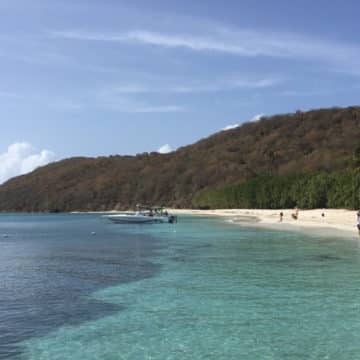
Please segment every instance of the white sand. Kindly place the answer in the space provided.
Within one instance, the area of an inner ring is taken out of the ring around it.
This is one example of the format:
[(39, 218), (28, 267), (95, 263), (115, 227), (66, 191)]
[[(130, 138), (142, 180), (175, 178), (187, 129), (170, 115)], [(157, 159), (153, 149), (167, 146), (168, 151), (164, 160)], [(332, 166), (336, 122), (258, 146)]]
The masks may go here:
[[(256, 223), (257, 226), (275, 227), (278, 229), (307, 229), (324, 228), (336, 230), (337, 234), (341, 232), (346, 232), (345, 236), (353, 235), (358, 236), (358, 231), (356, 225), (356, 211), (352, 211), (340, 209), (327, 209), (299, 210), (298, 220), (294, 220), (291, 215), (294, 213), (294, 209), (272, 210), (237, 209), (209, 210), (182, 210), (174, 209), (169, 212), (176, 214), (189, 214), (203, 216), (217, 216), (226, 217), (236, 222)], [(284, 214), (282, 223), (279, 221), (280, 217), (280, 211)]]

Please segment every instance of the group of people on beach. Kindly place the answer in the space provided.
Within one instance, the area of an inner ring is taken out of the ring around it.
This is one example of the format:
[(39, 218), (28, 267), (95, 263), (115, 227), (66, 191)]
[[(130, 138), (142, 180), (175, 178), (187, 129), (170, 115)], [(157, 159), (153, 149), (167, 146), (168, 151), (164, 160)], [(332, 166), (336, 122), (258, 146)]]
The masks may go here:
[[(291, 217), (295, 220), (297, 220), (299, 216), (299, 210), (297, 207), (294, 209), (294, 213), (291, 214)], [(280, 217), (279, 222), (282, 222), (283, 221), (284, 213), (282, 212), (280, 212)]]
[[(291, 215), (291, 216), (294, 220), (298, 220), (299, 216), (299, 209), (296, 207)], [(360, 237), (360, 209), (357, 213), (357, 223), (356, 223), (359, 235)], [(279, 222), (281, 222), (283, 221), (284, 213), (282, 212), (280, 212), (280, 217)], [(321, 216), (324, 217), (325, 217), (325, 213), (322, 213)]]

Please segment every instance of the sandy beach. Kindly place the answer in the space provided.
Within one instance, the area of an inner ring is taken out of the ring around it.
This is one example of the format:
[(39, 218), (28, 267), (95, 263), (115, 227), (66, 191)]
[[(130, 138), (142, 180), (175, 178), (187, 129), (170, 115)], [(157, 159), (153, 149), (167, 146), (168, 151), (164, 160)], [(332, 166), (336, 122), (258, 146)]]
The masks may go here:
[[(260, 226), (270, 227), (278, 229), (314, 229), (320, 229), (335, 230), (338, 232), (343, 232), (346, 236), (352, 235), (357, 236), (358, 232), (356, 225), (356, 216), (357, 212), (343, 209), (327, 209), (299, 210), (299, 215), (297, 220), (293, 220), (292, 216), (294, 209), (265, 210), (249, 209), (228, 209), (208, 210), (172, 209), (170, 213), (179, 214), (187, 214), (203, 216), (218, 216), (228, 218), (234, 222), (253, 224)], [(280, 223), (280, 213), (283, 212), (283, 219)]]

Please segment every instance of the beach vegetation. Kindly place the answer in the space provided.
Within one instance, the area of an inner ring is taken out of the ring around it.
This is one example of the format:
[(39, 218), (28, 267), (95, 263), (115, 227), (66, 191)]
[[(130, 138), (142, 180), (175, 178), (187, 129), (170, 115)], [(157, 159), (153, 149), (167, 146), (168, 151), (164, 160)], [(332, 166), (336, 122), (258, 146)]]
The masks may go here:
[(199, 192), (193, 199), (192, 206), (196, 208), (207, 209), (245, 208), (260, 209), (275, 209), (292, 208), (296, 206), (304, 209), (325, 208), (337, 208), (356, 209), (360, 208), (360, 168), (354, 169), (350, 168), (344, 171), (333, 172), (329, 173), (325, 172), (319, 172), (299, 173), (281, 176), (271, 175), (262, 175), (235, 185), (229, 185)]

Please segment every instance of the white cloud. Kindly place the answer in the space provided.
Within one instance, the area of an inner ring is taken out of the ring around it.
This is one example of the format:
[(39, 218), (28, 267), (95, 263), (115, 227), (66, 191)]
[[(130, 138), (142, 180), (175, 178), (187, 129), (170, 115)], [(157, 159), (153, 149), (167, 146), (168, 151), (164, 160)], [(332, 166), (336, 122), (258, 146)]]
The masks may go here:
[(166, 113), (179, 112), (183, 112), (185, 109), (183, 107), (175, 105), (166, 105), (162, 106), (143, 106), (135, 107), (124, 112), (141, 113)]
[(0, 91), (0, 98), (7, 98), (5, 99), (12, 98), (16, 98), (20, 97), (19, 94), (18, 94), (11, 92), (4, 91)]
[(257, 114), (249, 121), (253, 122), (257, 122), (258, 121), (266, 115), (262, 113), (259, 114)]
[(135, 101), (133, 104), (129, 103), (129, 105), (125, 104), (117, 103), (110, 101), (99, 104), (100, 107), (117, 112), (124, 113), (131, 113), (136, 114), (147, 113), (151, 114), (152, 113), (177, 113), (186, 111), (184, 107), (175, 105), (164, 105), (154, 106), (144, 105), (140, 103), (138, 105)]
[(229, 125), (223, 128), (222, 131), (226, 131), (229, 130), (234, 129), (240, 126), (240, 124), (231, 124), (233, 125)]
[(118, 112), (127, 113), (174, 113), (186, 111), (186, 110), (183, 106), (174, 104), (150, 104), (146, 102), (125, 96), (121, 92), (117, 94), (116, 89), (111, 88), (106, 90), (97, 91), (95, 94), (96, 98), (94, 104), (99, 107)]
[(0, 154), (0, 184), (11, 178), (16, 176), (25, 174), (32, 171), (38, 167), (42, 166), (47, 164), (53, 160), (55, 156), (53, 152), (47, 150), (43, 150), (39, 152), (30, 144), (26, 142), (19, 142), (13, 144), (9, 146), (6, 152)]
[(266, 55), (273, 56), (278, 55), (285, 56), (284, 50), (279, 54), (278, 50), (289, 47), (290, 43), (283, 44), (280, 39), (276, 42), (269, 38), (269, 34), (263, 34), (258, 32), (238, 30), (234, 33), (224, 29), (220, 31), (212, 31), (211, 35), (205, 36), (190, 34), (170, 34), (153, 31), (143, 30), (142, 29), (117, 33), (93, 32), (76, 30), (50, 31), (50, 36), (72, 40), (98, 41), (107, 42), (117, 42), (136, 43), (159, 46), (170, 48), (185, 48), (196, 51), (210, 51), (227, 53), (244, 56), (251, 56)]
[[(263, 118), (265, 115), (266, 114), (260, 113), (256, 115), (249, 121), (252, 122), (256, 122)], [(229, 125), (223, 128), (222, 131), (225, 131), (229, 130), (234, 129), (240, 126), (242, 124), (232, 124), (230, 125)]]
[(173, 93), (177, 94), (198, 93), (217, 92), (244, 89), (259, 89), (272, 87), (280, 83), (282, 80), (278, 78), (250, 79), (235, 79), (237, 78), (229, 80), (225, 79), (216, 79), (209, 83), (197, 83), (182, 85), (170, 85), (148, 84), (147, 85), (141, 84), (122, 84), (115, 86), (111, 89), (107, 90), (120, 94), (135, 94), (158, 93)]
[(306, 91), (300, 90), (286, 90), (280, 93), (281, 96), (297, 97), (299, 97), (304, 96), (302, 97), (311, 96), (318, 96), (327, 95), (331, 94), (334, 90), (304, 90)]
[(168, 144), (166, 144), (162, 146), (158, 149), (158, 152), (162, 154), (166, 154), (171, 152), (173, 151), (170, 145)]
[(167, 48), (182, 48), (194, 51), (226, 53), (239, 56), (252, 57), (264, 56), (276, 58), (290, 58), (312, 60), (329, 64), (334, 71), (346, 71), (352, 73), (358, 72), (360, 65), (360, 47), (355, 44), (347, 44), (316, 37), (299, 35), (294, 33), (250, 30), (238, 28), (227, 28), (218, 24), (203, 27), (202, 33), (167, 33), (155, 31), (143, 30), (124, 31), (119, 33), (93, 32), (75, 30), (51, 31), (50, 36), (63, 39), (76, 40), (110, 42), (151, 45)]
[(158, 92), (150, 88), (142, 85), (132, 84), (122, 84), (115, 87), (114, 88), (114, 92), (121, 94), (139, 94), (143, 93)]

